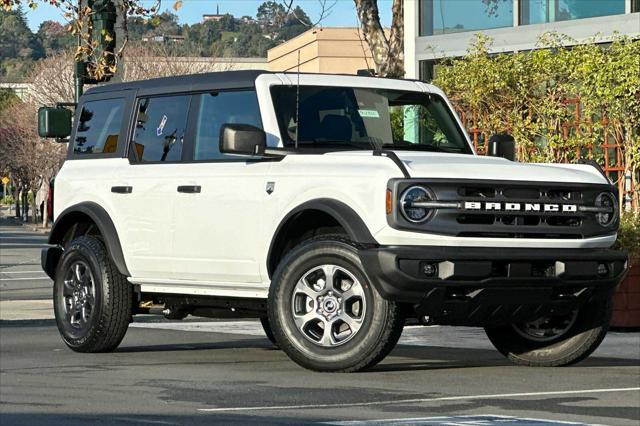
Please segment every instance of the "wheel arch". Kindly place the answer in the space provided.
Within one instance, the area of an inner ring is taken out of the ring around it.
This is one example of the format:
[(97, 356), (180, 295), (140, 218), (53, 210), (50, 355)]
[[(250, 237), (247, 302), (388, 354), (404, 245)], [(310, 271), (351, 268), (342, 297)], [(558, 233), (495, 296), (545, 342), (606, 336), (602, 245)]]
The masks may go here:
[[(69, 232), (80, 224), (94, 225), (102, 238), (108, 253), (120, 273), (126, 276), (130, 276), (124, 257), (119, 237), (113, 221), (105, 209), (98, 204), (93, 202), (83, 202), (67, 208), (59, 215), (51, 230), (48, 243), (59, 248), (64, 246), (66, 238), (74, 237), (78, 233), (74, 230), (73, 234), (69, 236)], [(53, 262), (48, 262), (45, 271), (49, 276), (53, 276), (57, 265), (57, 261)]]
[(322, 198), (305, 202), (291, 210), (280, 222), (271, 240), (267, 258), (267, 269), (269, 277), (272, 277), (279, 262), (286, 253), (289, 243), (306, 231), (323, 228), (327, 229), (338, 228), (355, 243), (366, 245), (377, 245), (377, 242), (360, 216), (349, 205), (334, 199)]

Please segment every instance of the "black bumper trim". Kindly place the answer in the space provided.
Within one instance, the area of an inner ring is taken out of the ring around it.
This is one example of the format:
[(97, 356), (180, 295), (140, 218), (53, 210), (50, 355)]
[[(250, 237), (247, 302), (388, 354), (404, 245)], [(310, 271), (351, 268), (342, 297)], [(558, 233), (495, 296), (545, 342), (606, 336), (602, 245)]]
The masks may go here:
[[(624, 252), (608, 249), (540, 249), (518, 248), (477, 248), (430, 246), (383, 246), (358, 250), (360, 257), (369, 279), (386, 299), (412, 304), (418, 315), (426, 315), (438, 319), (440, 323), (467, 325), (480, 325), (499, 322), (511, 322), (555, 312), (570, 311), (591, 298), (598, 297), (609, 297), (626, 274), (627, 257)], [(425, 276), (425, 265), (436, 266), (426, 269), (432, 276)]]

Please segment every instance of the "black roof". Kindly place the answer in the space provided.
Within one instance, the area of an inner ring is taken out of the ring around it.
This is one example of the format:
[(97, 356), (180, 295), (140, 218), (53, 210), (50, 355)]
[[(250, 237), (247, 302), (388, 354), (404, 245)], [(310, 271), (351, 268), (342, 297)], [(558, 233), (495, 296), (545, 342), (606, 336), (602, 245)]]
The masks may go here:
[(250, 87), (254, 87), (256, 78), (261, 74), (270, 73), (269, 71), (259, 70), (242, 70), (240, 71), (227, 71), (167, 77), (121, 83), (110, 83), (94, 87), (88, 90), (85, 94), (92, 95), (116, 91), (129, 90), (138, 90), (140, 95), (167, 93), (172, 93), (219, 89)]

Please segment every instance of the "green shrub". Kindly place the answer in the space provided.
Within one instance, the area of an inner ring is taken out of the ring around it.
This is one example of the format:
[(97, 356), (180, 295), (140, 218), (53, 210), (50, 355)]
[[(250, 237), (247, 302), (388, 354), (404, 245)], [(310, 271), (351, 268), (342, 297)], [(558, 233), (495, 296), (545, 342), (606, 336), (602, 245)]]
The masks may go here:
[(7, 205), (13, 205), (15, 202), (14, 197), (11, 195), (6, 195), (0, 199), (0, 204)]
[(636, 259), (636, 262), (640, 257), (640, 212), (626, 212), (621, 215), (617, 241), (616, 242), (616, 247), (625, 250), (628, 254), (630, 259)]

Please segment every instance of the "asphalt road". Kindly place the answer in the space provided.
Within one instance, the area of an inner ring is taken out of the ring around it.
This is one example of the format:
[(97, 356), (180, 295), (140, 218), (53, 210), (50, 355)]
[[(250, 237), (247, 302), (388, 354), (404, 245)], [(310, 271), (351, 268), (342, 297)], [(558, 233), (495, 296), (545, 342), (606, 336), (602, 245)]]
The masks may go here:
[(52, 282), (41, 269), (40, 260), (40, 249), (47, 241), (48, 236), (30, 231), (23, 227), (13, 224), (4, 218), (0, 218), (0, 300), (42, 300), (51, 298)]
[[(579, 424), (640, 425), (640, 333), (611, 332), (593, 356), (574, 367), (546, 369), (512, 366), (493, 349), (480, 329), (441, 327), (407, 327), (399, 345), (387, 359), (370, 372), (351, 374), (313, 373), (300, 368), (267, 342), (257, 321), (208, 321), (195, 318), (176, 323), (142, 316), (133, 323), (118, 351), (108, 354), (78, 354), (68, 350), (59, 337), (53, 320), (0, 321), (0, 425), (153, 424), (297, 424), (308, 423), (349, 424), (377, 424), (520, 425), (557, 424), (562, 421)], [(0, 226), (0, 300), (50, 298), (52, 282), (40, 278), (38, 245), (45, 239), (19, 228)]]

